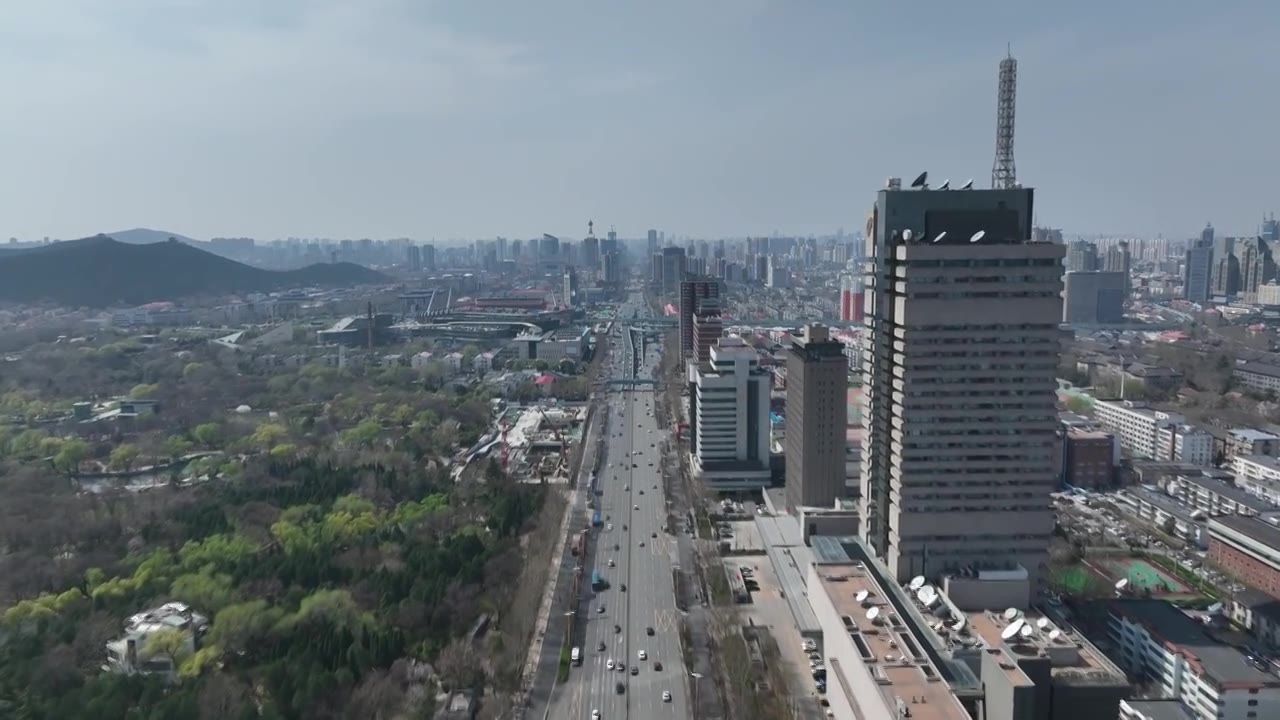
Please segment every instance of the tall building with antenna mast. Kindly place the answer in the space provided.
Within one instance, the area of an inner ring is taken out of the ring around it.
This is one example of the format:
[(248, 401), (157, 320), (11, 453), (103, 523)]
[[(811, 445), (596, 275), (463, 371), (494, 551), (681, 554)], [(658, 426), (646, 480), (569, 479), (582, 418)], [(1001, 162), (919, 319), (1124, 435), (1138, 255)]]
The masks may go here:
[(1006, 58), (1000, 62), (999, 69), (996, 146), (995, 155), (992, 172), (992, 189), (1013, 189), (1016, 185), (1016, 174), (1014, 158), (1014, 142), (1017, 66), (1017, 61), (1011, 56), (1011, 49)]

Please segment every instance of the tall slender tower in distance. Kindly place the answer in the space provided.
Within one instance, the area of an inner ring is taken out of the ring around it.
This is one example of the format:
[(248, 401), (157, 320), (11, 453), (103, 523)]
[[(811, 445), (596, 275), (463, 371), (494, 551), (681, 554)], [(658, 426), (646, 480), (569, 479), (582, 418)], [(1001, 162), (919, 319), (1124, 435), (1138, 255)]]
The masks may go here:
[(999, 66), (996, 149), (992, 172), (992, 189), (1013, 189), (1016, 184), (1016, 174), (1014, 158), (1014, 139), (1017, 71), (1017, 62), (1010, 53)]

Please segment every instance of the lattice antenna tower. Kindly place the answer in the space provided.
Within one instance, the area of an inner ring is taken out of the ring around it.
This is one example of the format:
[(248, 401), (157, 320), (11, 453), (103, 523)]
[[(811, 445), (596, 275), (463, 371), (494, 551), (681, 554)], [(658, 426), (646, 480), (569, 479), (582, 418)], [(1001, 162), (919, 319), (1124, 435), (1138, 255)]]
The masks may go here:
[(999, 70), (996, 147), (992, 173), (992, 188), (997, 189), (1008, 189), (1016, 186), (1016, 174), (1014, 158), (1014, 143), (1017, 67), (1017, 62), (1009, 52), (1006, 58), (1000, 62)]

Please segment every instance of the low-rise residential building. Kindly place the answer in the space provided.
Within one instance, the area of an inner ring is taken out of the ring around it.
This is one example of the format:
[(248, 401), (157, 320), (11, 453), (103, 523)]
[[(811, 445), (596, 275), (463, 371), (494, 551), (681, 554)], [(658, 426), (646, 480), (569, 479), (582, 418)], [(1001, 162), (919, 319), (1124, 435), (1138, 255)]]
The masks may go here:
[(1280, 438), (1274, 434), (1251, 428), (1236, 428), (1226, 431), (1222, 450), (1225, 460), (1230, 461), (1238, 455), (1260, 455), (1273, 457), (1280, 456)]
[(1253, 637), (1257, 638), (1272, 649), (1280, 649), (1280, 599), (1255, 588), (1248, 587), (1233, 594), (1226, 606), (1226, 611), (1231, 620), (1237, 625), (1246, 629)]
[(414, 354), (410, 359), (410, 366), (417, 369), (425, 368), (433, 361), (434, 357), (433, 353), (426, 351), (425, 351)]
[(459, 352), (453, 352), (444, 356), (443, 361), (448, 371), (453, 374), (458, 373), (462, 371), (464, 355)]
[[(196, 612), (182, 602), (170, 602), (155, 608), (135, 614), (126, 621), (124, 636), (106, 643), (107, 661), (103, 669), (123, 674), (156, 674), (176, 678), (178, 659), (189, 655), (199, 649), (201, 640), (209, 625), (208, 618)], [(150, 640), (160, 632), (175, 631), (183, 635), (183, 644), (174, 655), (164, 654), (151, 645)]]
[(1198, 720), (1263, 720), (1280, 716), (1280, 679), (1255, 667), (1242, 652), (1211, 637), (1201, 624), (1164, 600), (1148, 599), (1120, 599), (1109, 603), (1108, 635), (1114, 649), (1112, 658), (1133, 676), (1150, 679), (1163, 697), (1179, 700)]
[[(1209, 520), (1209, 557), (1226, 571), (1243, 582), (1273, 596), (1280, 597), (1280, 527), (1259, 518), (1240, 516), (1223, 516)], [(1280, 708), (1277, 708), (1277, 717), (1280, 717)]]
[(1280, 366), (1255, 362), (1246, 362), (1235, 366), (1232, 377), (1241, 385), (1261, 394), (1280, 392)]
[(1179, 414), (1154, 410), (1144, 403), (1133, 401), (1099, 401), (1094, 402), (1095, 420), (1104, 428), (1118, 437), (1122, 448), (1139, 458), (1167, 459), (1163, 454), (1159, 436), (1159, 429), (1182, 425), (1186, 420)]
[(1116, 493), (1115, 497), (1121, 507), (1139, 519), (1151, 525), (1163, 528), (1170, 534), (1194, 543), (1200, 547), (1207, 547), (1208, 537), (1204, 531), (1203, 518), (1198, 517), (1196, 511), (1157, 487), (1143, 486), (1133, 486)]
[(494, 361), (496, 353), (490, 351), (481, 353), (474, 358), (472, 363), (474, 372), (483, 374), (489, 372), (493, 369)]
[(1280, 510), (1277, 506), (1236, 486), (1230, 473), (1225, 471), (1207, 469), (1197, 474), (1186, 473), (1171, 477), (1164, 486), (1167, 492), (1193, 509), (1208, 516), (1235, 515), (1255, 516)]
[(1259, 497), (1272, 504), (1280, 504), (1280, 461), (1270, 456), (1253, 455), (1251, 456), (1236, 456), (1232, 461), (1232, 469), (1236, 479), (1237, 486)]
[(1210, 433), (1190, 425), (1183, 424), (1160, 427), (1157, 431), (1157, 459), (1185, 463), (1205, 467), (1212, 466), (1215, 454), (1214, 439)]

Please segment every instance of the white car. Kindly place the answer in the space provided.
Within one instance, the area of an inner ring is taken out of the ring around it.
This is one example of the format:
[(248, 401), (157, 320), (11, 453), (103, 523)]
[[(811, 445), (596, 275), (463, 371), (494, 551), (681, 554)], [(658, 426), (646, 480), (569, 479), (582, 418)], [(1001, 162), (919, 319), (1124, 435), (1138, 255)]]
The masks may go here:
[(613, 659), (608, 659), (606, 665), (607, 669), (609, 670), (613, 670), (615, 666), (615, 663)]
[(672, 696), (670, 691), (663, 690), (662, 694), (662, 698), (663, 702), (672, 702)]
[(638, 656), (639, 660), (644, 661), (647, 659), (647, 654), (645, 650), (641, 650), (638, 652)]
[(592, 714), (592, 720), (600, 720), (601, 716), (599, 709), (593, 709)]

